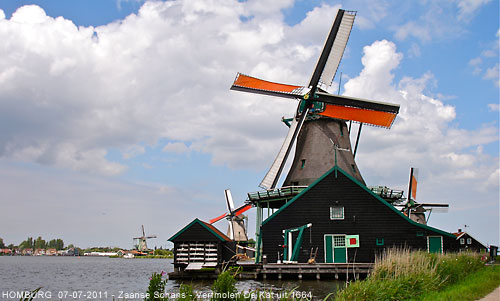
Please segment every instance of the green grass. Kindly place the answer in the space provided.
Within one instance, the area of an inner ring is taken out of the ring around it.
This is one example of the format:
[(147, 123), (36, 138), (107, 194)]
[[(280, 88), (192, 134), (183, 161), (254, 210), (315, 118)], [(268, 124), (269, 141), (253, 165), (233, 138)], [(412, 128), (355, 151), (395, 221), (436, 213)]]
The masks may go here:
[(463, 280), (451, 285), (445, 287), (442, 291), (432, 292), (423, 295), (419, 300), (427, 301), (452, 300), (476, 300), (481, 298), (492, 292), (494, 290), (500, 285), (500, 266), (493, 266), (489, 267), (485, 267), (466, 276)]
[(474, 253), (429, 254), (421, 251), (411, 252), (407, 249), (390, 249), (380, 258), (376, 260), (373, 271), (367, 279), (352, 283), (343, 290), (337, 293), (335, 300), (400, 300), (417, 299), (429, 292), (436, 292), (456, 283), (461, 283), (470, 274), (486, 268), (480, 258), (480, 254)]

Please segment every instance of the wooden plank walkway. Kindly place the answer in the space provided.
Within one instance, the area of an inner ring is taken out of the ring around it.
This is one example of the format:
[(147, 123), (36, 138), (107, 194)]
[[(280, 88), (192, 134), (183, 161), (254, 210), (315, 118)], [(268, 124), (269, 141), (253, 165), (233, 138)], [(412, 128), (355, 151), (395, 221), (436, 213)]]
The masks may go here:
[[(358, 279), (366, 277), (371, 271), (373, 267), (373, 263), (329, 263), (307, 264), (302, 263), (280, 264), (273, 263), (269, 264), (247, 264), (235, 265), (242, 268), (236, 278), (243, 279), (278, 279), (289, 278), (302, 279), (306, 278), (311, 279)], [(212, 279), (217, 277), (218, 272), (184, 271), (173, 273), (169, 273), (169, 279)]]

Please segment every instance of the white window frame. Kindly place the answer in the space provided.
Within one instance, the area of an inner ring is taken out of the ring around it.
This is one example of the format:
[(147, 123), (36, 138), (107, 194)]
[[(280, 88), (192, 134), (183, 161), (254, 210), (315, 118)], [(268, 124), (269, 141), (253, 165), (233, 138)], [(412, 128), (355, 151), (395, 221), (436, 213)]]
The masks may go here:
[[(344, 220), (345, 213), (344, 211), (344, 207), (342, 206), (330, 206), (330, 220)], [(333, 213), (335, 209), (341, 209), (341, 217), (337, 216), (333, 216)]]
[(460, 239), (460, 244), (463, 245), (465, 244), (465, 239), (463, 238)]
[(470, 245), (472, 244), (472, 239), (471, 238), (467, 238), (467, 244)]

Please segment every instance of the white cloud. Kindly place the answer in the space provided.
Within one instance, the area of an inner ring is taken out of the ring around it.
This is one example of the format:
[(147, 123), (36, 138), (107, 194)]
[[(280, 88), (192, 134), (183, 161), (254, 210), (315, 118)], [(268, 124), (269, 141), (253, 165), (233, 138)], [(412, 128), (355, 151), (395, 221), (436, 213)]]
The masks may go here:
[(489, 110), (494, 112), (496, 111), (500, 111), (500, 104), (496, 103), (490, 103), (492, 104), (488, 104), (488, 106)]
[(458, 10), (459, 8), (459, 13), (458, 17), (461, 21), (463, 19), (468, 19), (479, 9), (484, 5), (492, 1), (490, 0), (458, 0), (457, 2)]
[[(500, 42), (497, 38), (494, 42), (490, 43), (488, 49), (483, 50), (479, 56), (470, 60), (468, 65), (473, 68), (472, 75), (478, 75), (482, 73), (484, 68), (486, 68), (482, 78), (486, 80), (491, 80), (495, 86), (500, 87), (499, 72), (498, 56), (499, 44)], [(496, 37), (498, 38), (498, 31)], [(487, 68), (488, 65), (492, 67)], [(491, 64), (496, 64), (492, 66)]]
[(482, 62), (482, 61), (481, 57), (478, 57), (474, 58), (469, 61), (469, 65), (473, 67), (473, 74), (476, 75), (480, 74), (482, 71), (481, 67), (480, 66)]
[[(199, 151), (212, 153), (215, 162), (237, 166), (251, 162), (261, 167), (261, 159), (268, 156), (271, 150), (267, 148), (255, 150), (256, 156), (243, 163), (237, 157), (243, 157), (244, 147), (264, 141), (280, 140), (281, 130), (267, 130), (268, 125), (279, 125), (280, 116), (293, 112), (294, 102), (230, 92), (228, 88), (237, 70), (285, 81), (306, 81), (304, 77), (291, 62), (298, 59), (305, 65), (318, 52), (316, 40), (313, 47), (302, 45), (297, 37), (286, 39), (287, 48), (275, 45), (285, 43), (285, 35), (291, 35), (290, 29), (282, 21), (271, 18), (242, 22), (239, 17), (258, 11), (257, 3), (242, 3), (226, 1), (171, 2), (146, 2), (136, 15), (131, 15), (122, 21), (98, 27), (77, 27), (68, 19), (48, 17), (40, 7), (32, 5), (19, 8), (10, 20), (0, 19), (0, 38), (5, 46), (0, 49), (0, 119), (3, 126), (0, 131), (0, 156), (38, 162), (44, 164), (110, 174), (122, 172), (126, 167), (108, 160), (106, 149), (113, 148), (122, 151), (125, 159), (144, 151), (136, 145), (153, 145), (162, 138), (180, 141), (192, 141)], [(296, 26), (297, 30), (321, 33), (326, 21), (316, 22), (316, 14), (325, 12), (319, 10)], [(276, 3), (276, 10), (289, 5), (289, 1)], [(229, 142), (227, 137), (235, 137), (238, 143)], [(256, 135), (263, 130), (268, 132), (267, 136)], [(185, 123), (189, 116), (189, 127)], [(277, 66), (291, 66), (283, 69)]]
[[(455, 108), (427, 95), (425, 91), (434, 79), (430, 72), (417, 79), (406, 77), (395, 84), (393, 71), (398, 67), (402, 59), (402, 54), (396, 52), (396, 47), (394, 43), (384, 40), (365, 47), (362, 60), (364, 68), (358, 76), (351, 79), (345, 84), (345, 94), (387, 102), (400, 104), (401, 108), (395, 123), (390, 130), (371, 128), (364, 129), (361, 145), (362, 148), (369, 151), (362, 152), (357, 156), (358, 165), (365, 176), (382, 181), (394, 181), (394, 174), (386, 172), (401, 169), (401, 166), (417, 166), (430, 177), (443, 181), (444, 179), (467, 180), (477, 183), (477, 188), (484, 186), (484, 177), (495, 173), (497, 167), (490, 164), (491, 158), (481, 152), (470, 152), (470, 147), (477, 148), (498, 140), (498, 130), (494, 127), (485, 127), (470, 131), (456, 128), (452, 125), (456, 115)], [(405, 185), (406, 177), (398, 185)]]
[(137, 156), (145, 153), (145, 147), (140, 145), (133, 145), (124, 150), (122, 155), (124, 159), (130, 159)]
[(162, 150), (165, 152), (181, 153), (185, 153), (189, 152), (189, 149), (184, 143), (180, 142), (172, 142), (165, 145)]
[(420, 57), (421, 55), (421, 51), (419, 45), (413, 42), (409, 50), (408, 51), (410, 57)]
[(483, 78), (488, 80), (492, 80), (494, 84), (498, 87), (500, 87), (499, 72), (499, 64), (497, 63), (496, 65), (486, 70), (484, 75)]

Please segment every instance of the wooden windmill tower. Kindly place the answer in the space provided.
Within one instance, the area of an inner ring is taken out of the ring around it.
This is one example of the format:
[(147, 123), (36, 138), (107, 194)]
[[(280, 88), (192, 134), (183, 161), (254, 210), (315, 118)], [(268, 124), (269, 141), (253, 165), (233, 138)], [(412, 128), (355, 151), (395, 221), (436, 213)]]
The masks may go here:
[(259, 186), (265, 189), (274, 189), (277, 185), (294, 142), (297, 141), (295, 155), (291, 168), (282, 186), (308, 186), (336, 164), (359, 181), (365, 183), (354, 160), (357, 146), (357, 142), (353, 153), (349, 137), (349, 130), (345, 121), (352, 121), (361, 123), (356, 141), (358, 141), (362, 124), (390, 128), (399, 110), (399, 105), (378, 102), (362, 99), (331, 94), (320, 87), (327, 87), (331, 85), (339, 65), (352, 28), (356, 12), (351, 11), (339, 10), (307, 87), (290, 85), (271, 82), (238, 73), (231, 89), (241, 91), (295, 99), (300, 100), (294, 117), (291, 122), (287, 136), (278, 154), (271, 167)]
[(143, 252), (148, 250), (147, 243), (147, 239), (156, 238), (158, 237), (155, 235), (146, 236), (143, 224), (142, 226), (142, 236), (133, 238), (134, 242), (134, 247), (139, 251)]

